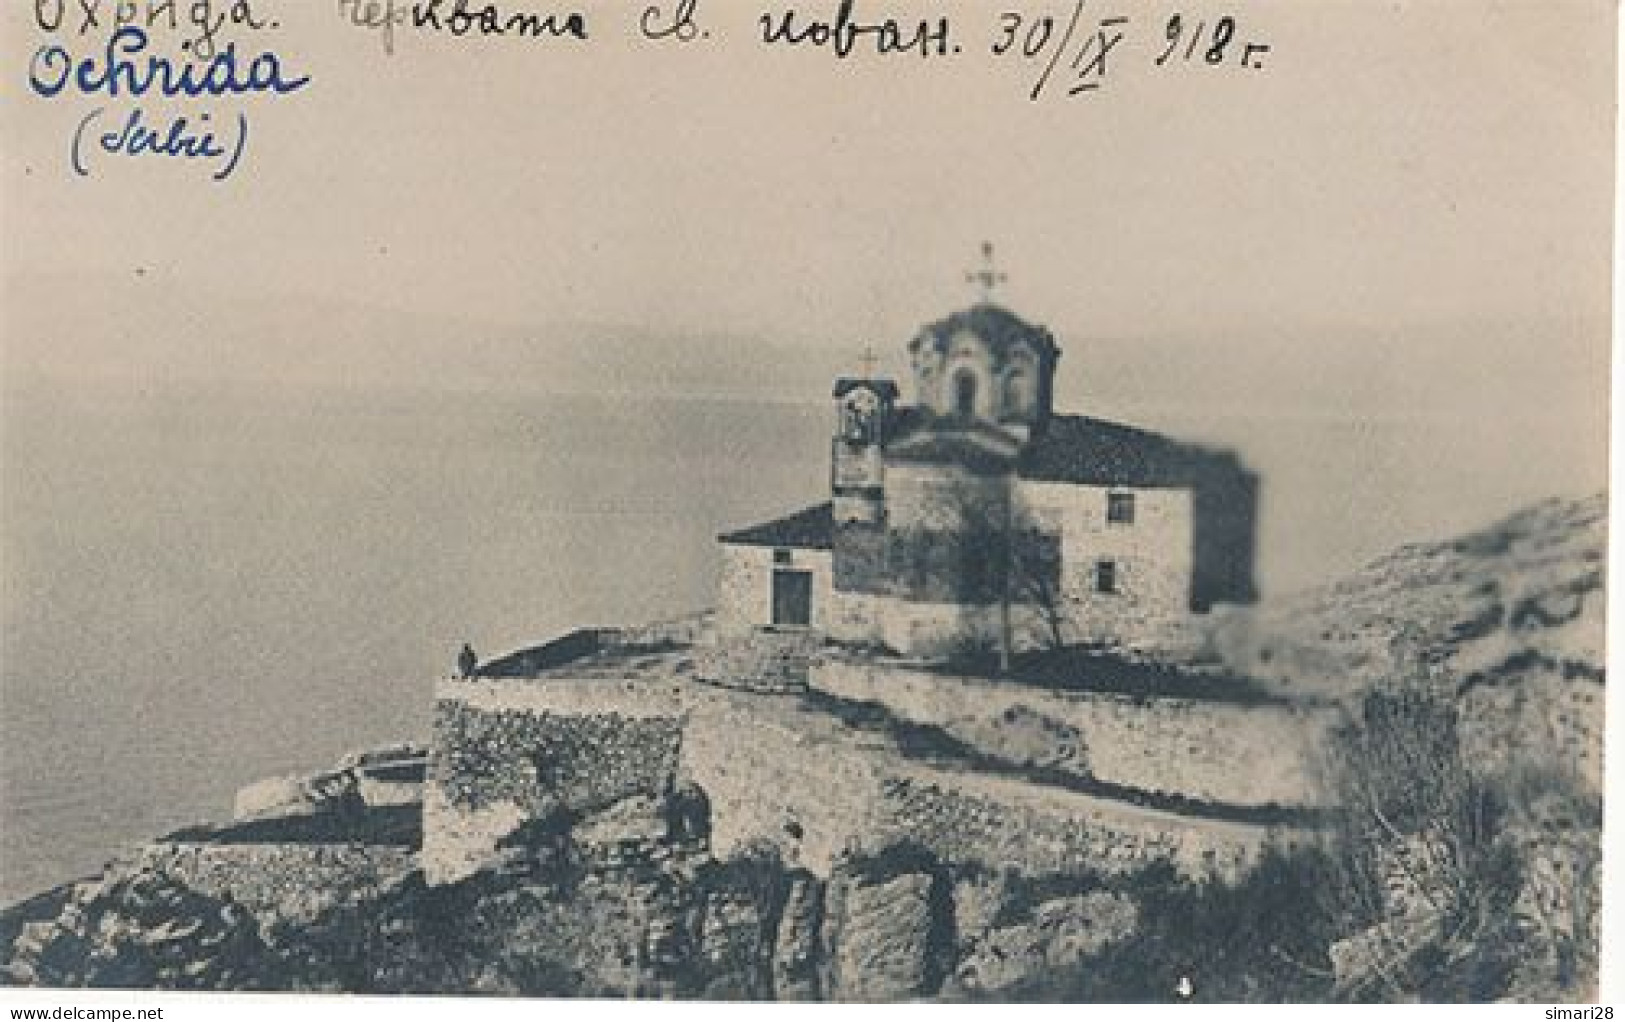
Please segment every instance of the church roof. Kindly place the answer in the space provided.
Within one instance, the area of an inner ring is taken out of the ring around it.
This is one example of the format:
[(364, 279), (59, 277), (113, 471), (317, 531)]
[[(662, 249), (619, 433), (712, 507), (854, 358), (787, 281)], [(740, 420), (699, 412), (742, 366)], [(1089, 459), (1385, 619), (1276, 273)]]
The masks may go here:
[(1045, 328), (1028, 323), (1001, 306), (988, 302), (980, 302), (927, 326), (909, 343), (909, 350), (914, 353), (928, 338), (935, 349), (942, 350), (957, 333), (967, 330), (979, 336), (990, 348), (997, 351), (1018, 340), (1031, 342), (1045, 359), (1052, 359), (1060, 353), (1051, 333)]
[(894, 380), (883, 378), (876, 379), (864, 378), (841, 377), (836, 380), (832, 397), (839, 398), (854, 389), (861, 387), (868, 388), (887, 400), (896, 400), (900, 392)]
[(720, 542), (730, 544), (825, 550), (832, 549), (833, 523), (832, 504), (825, 502), (786, 516), (719, 536)]
[(1216, 468), (1239, 470), (1241, 466), (1233, 454), (1183, 442), (1135, 427), (1079, 415), (1052, 415), (1022, 452), (1017, 471), (1023, 479), (1086, 484), (1161, 487), (1195, 485)]

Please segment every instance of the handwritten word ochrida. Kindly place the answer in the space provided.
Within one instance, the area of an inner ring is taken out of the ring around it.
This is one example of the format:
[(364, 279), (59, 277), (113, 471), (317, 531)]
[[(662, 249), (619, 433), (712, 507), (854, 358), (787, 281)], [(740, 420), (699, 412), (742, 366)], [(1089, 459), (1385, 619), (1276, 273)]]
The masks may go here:
[(38, 48), (30, 65), (30, 85), (38, 95), (53, 98), (72, 86), (79, 94), (142, 97), (153, 91), (170, 98), (251, 93), (287, 94), (308, 85), (310, 76), (285, 77), (277, 54), (265, 50), (249, 62), (239, 61), (234, 42), (201, 66), (192, 62), (177, 63), (160, 54), (146, 54), (149, 39), (142, 29), (128, 25), (114, 33), (103, 53), (77, 60), (58, 43)]

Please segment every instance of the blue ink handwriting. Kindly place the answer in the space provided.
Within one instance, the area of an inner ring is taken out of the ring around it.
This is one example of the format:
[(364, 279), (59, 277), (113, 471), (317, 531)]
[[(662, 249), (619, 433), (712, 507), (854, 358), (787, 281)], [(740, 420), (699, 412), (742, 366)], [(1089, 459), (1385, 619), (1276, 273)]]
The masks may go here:
[(222, 145), (210, 127), (211, 115), (207, 112), (198, 115), (199, 126), (194, 129), (186, 116), (172, 119), (166, 130), (148, 126), (143, 109), (135, 106), (117, 129), (103, 132), (91, 130), (106, 113), (106, 108), (95, 108), (81, 120), (73, 136), (70, 158), (74, 171), (81, 176), (90, 176), (89, 154), (96, 149), (112, 154), (133, 157), (148, 155), (186, 160), (214, 161), (213, 181), (224, 181), (236, 170), (247, 147), (249, 131), (246, 114), (238, 113), (236, 139), (229, 149)]
[(125, 93), (140, 99), (152, 91), (171, 98), (253, 93), (288, 94), (308, 85), (310, 76), (286, 77), (277, 54), (266, 50), (250, 61), (239, 60), (234, 42), (201, 65), (188, 61), (178, 63), (160, 54), (147, 53), (148, 35), (140, 27), (126, 26), (114, 32), (103, 53), (77, 60), (59, 43), (38, 48), (30, 65), (29, 83), (36, 94), (50, 99), (71, 88), (80, 94), (116, 97)]

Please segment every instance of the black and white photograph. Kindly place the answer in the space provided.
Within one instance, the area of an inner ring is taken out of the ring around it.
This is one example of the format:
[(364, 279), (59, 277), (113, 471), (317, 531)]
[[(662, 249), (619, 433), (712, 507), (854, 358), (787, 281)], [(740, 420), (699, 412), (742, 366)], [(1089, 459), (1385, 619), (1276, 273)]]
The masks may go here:
[(188, 1018), (273, 996), (273, 1009), (394, 1017), (389, 1004), (477, 1014), (518, 1000), (894, 1004), (1525, 1004), (1590, 1019), (1621, 992), (1617, 869), (1604, 870), (1607, 593), (1618, 5), (1589, 0), (15, 0), (0, 13), (0, 881), (0, 1000), (15, 1018)]

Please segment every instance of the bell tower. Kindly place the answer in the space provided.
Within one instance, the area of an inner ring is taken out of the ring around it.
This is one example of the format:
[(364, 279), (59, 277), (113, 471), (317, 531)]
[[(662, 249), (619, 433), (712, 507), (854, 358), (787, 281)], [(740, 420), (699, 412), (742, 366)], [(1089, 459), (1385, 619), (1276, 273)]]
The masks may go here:
[(849, 524), (880, 525), (884, 516), (884, 449), (887, 431), (899, 392), (894, 380), (873, 376), (873, 352), (865, 352), (865, 372), (860, 377), (841, 377), (835, 383), (833, 395), (836, 402), (837, 422), (832, 444), (831, 492), (833, 521), (836, 525)]

